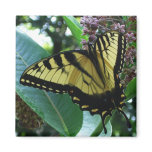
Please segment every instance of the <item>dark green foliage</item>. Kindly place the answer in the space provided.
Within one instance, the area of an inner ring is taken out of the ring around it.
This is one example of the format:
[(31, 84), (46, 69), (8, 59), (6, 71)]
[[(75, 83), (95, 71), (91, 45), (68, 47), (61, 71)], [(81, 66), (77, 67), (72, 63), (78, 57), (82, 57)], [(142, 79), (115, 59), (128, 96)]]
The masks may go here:
[[(16, 19), (16, 25), (19, 25), (23, 23), (26, 25), (28, 24), (29, 25), (30, 23), (30, 26), (27, 27), (32, 30), (35, 29), (40, 29), (40, 33), (44, 33), (45, 35), (50, 37), (53, 43), (53, 50), (47, 50), (50, 52), (54, 52), (51, 54), (55, 54), (62, 50), (64, 49), (62, 48), (67, 48), (71, 47), (71, 49), (73, 49), (77, 47), (76, 42), (75, 44), (75, 39), (70, 35), (66, 36), (65, 34), (67, 27), (67, 26), (64, 22), (63, 18), (60, 16), (55, 17), (53, 16), (35, 16), (35, 18), (34, 19), (29, 16), (17, 16)], [(55, 19), (52, 19), (53, 18)]]

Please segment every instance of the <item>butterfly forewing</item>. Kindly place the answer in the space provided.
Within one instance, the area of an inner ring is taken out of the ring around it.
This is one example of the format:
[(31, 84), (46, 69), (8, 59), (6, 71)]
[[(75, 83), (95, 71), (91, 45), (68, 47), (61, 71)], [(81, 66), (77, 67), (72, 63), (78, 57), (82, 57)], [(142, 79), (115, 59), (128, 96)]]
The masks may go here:
[(92, 94), (99, 93), (99, 94), (103, 92), (104, 91), (100, 89), (103, 88), (103, 84), (101, 82), (100, 78), (96, 72), (96, 70), (89, 57), (87, 53), (87, 51), (68, 51), (70, 52), (61, 53), (52, 57), (47, 58), (40, 61), (30, 66), (22, 75), (20, 81), (22, 84), (35, 87), (60, 93), (71, 90), (73, 86), (79, 89), (83, 92), (87, 94)]
[(105, 73), (106, 75), (111, 72), (108, 70), (113, 71), (115, 67), (115, 73), (120, 73), (122, 69), (124, 61), (124, 57), (126, 45), (126, 41), (124, 36), (120, 33), (116, 31), (110, 31), (112, 32), (107, 32), (103, 35), (98, 37), (96, 44), (96, 50), (100, 52), (103, 64), (104, 64), (105, 68)]

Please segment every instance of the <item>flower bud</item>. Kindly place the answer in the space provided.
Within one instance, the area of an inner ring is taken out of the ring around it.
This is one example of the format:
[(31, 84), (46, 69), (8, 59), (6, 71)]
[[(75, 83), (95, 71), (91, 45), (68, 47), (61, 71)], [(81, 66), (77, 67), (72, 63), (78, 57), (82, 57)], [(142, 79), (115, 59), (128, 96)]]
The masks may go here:
[(96, 39), (96, 36), (95, 35), (91, 35), (89, 38), (89, 41), (92, 42)]

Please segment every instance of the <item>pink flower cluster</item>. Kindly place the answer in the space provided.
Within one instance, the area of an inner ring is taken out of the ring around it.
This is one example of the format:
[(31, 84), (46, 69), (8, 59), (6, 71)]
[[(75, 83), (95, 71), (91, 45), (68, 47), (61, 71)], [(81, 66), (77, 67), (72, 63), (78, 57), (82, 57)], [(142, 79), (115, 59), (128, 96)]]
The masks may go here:
[(120, 23), (113, 23), (115, 24), (111, 25), (111, 29), (113, 30), (117, 30), (122, 33), (125, 33), (125, 25), (120, 25)]
[(134, 32), (133, 34), (133, 32), (129, 32), (125, 34), (126, 39), (128, 43), (130, 43), (137, 40), (136, 39)]
[(134, 64), (133, 59), (137, 58), (136, 57), (136, 51), (135, 47), (129, 47), (126, 52), (125, 57), (126, 61), (126, 65), (127, 65), (131, 64), (129, 63)]
[[(111, 30), (117, 30), (122, 33), (125, 33), (125, 25), (120, 25), (120, 23), (115, 23), (114, 20), (105, 16), (84, 16), (83, 18), (82, 16), (80, 23), (82, 27), (83, 25), (83, 34), (81, 35), (88, 35), (89, 37), (89, 43), (93, 43), (96, 40), (97, 36), (98, 35), (102, 33), (103, 32), (105, 32)], [(82, 40), (82, 44), (84, 45), (84, 48), (86, 48), (86, 41), (84, 40)], [(111, 23), (111, 24), (109, 27), (107, 23), (108, 23), (107, 19), (109, 19)]]
[(88, 49), (88, 43), (95, 43), (93, 42), (96, 40), (98, 32), (96, 31), (101, 31), (101, 30), (105, 32), (107, 29), (105, 25), (104, 24), (105, 20), (106, 22), (106, 17), (102, 16), (94, 16), (96, 17), (90, 16), (84, 16), (83, 18), (82, 16), (80, 23), (82, 27), (83, 25), (83, 31), (82, 35), (88, 35), (89, 37), (88, 42), (86, 40), (82, 39), (81, 43), (83, 44), (83, 49)]
[(121, 81), (122, 85), (126, 86), (128, 83), (129, 82), (135, 77), (136, 77), (136, 66), (135, 65), (130, 68), (124, 68), (123, 73), (124, 75), (125, 73), (125, 78), (122, 80)]
[[(98, 35), (104, 32), (111, 30), (116, 30), (124, 34), (127, 41), (127, 48), (125, 56), (125, 68), (123, 73), (125, 74), (125, 79), (122, 81), (125, 82), (125, 85), (134, 77), (136, 76), (136, 67), (134, 62), (136, 62), (136, 49), (133, 44), (134, 43), (136, 43), (136, 33), (135, 35), (136, 27), (136, 16), (129, 16), (127, 20), (123, 20), (123, 17), (97, 16), (84, 16), (83, 18), (82, 16), (80, 23), (83, 27), (83, 34), (81, 35), (88, 35), (89, 37), (88, 42), (86, 40), (82, 39), (83, 49), (88, 49), (88, 43), (93, 43), (94, 43)], [(129, 25), (128, 23), (129, 21)]]
[[(96, 31), (98, 28), (99, 24), (99, 20), (95, 17), (88, 16), (84, 16), (83, 18), (82, 16), (80, 23), (83, 27), (83, 34), (81, 35), (89, 35), (89, 42), (93, 42), (96, 38), (95, 34), (96, 36)], [(84, 40), (83, 42), (85, 43)]]

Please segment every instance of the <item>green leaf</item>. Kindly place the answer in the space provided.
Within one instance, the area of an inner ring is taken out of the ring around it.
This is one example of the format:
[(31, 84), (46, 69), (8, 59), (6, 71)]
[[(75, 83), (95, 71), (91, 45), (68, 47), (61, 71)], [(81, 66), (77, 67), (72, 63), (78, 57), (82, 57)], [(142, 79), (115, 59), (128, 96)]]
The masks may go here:
[(126, 21), (128, 20), (128, 16), (122, 16), (123, 20)]
[(50, 92), (48, 93), (45, 91), (34, 88), (21, 85), (19, 82), (21, 75), (26, 68), (33, 63), (45, 57), (49, 56), (48, 52), (43, 49), (39, 45), (26, 35), (19, 32), (17, 32), (16, 35), (16, 91), (17, 93), (25, 102), (34, 111), (46, 122), (60, 133), (61, 135), (66, 136), (75, 136), (79, 131), (82, 125), (82, 117), (83, 117), (82, 113), (77, 105), (73, 104), (69, 96), (70, 95), (65, 95), (55, 94)]
[(81, 129), (77, 135), (78, 136), (110, 136), (112, 134), (112, 130), (110, 122), (110, 117), (107, 117), (105, 121), (106, 126), (107, 130), (107, 134), (105, 135), (101, 121), (101, 117), (98, 115), (93, 115), (95, 116), (90, 115), (90, 112), (86, 111), (84, 111), (83, 114), (84, 118), (83, 116), (83, 124)]
[(80, 44), (81, 40), (82, 39), (88, 40), (88, 37), (81, 34), (84, 32), (82, 32), (82, 28), (80, 24), (76, 19), (77, 18), (75, 18), (71, 16), (63, 16), (63, 18), (70, 30), (71, 30), (72, 34), (76, 39), (80, 47), (82, 47), (82, 46), (81, 42)]
[(127, 98), (126, 101), (127, 101), (136, 96), (136, 77), (129, 82), (125, 91), (125, 94)]

